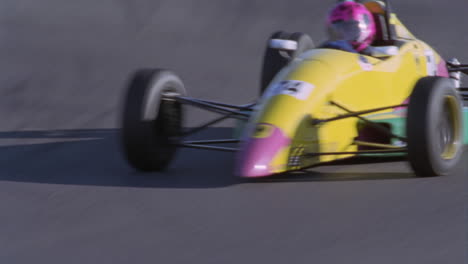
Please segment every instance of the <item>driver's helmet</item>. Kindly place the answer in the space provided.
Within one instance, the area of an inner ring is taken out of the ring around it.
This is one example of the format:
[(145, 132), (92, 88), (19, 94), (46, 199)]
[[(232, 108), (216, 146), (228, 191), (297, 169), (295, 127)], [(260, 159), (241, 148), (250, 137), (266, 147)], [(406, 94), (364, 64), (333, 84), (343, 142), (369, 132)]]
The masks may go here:
[(337, 41), (342, 40), (347, 41), (359, 52), (365, 49), (373, 42), (376, 32), (376, 26), (372, 15), (368, 9), (362, 4), (351, 1), (346, 1), (336, 5), (330, 12), (327, 21), (328, 34), (331, 41)]

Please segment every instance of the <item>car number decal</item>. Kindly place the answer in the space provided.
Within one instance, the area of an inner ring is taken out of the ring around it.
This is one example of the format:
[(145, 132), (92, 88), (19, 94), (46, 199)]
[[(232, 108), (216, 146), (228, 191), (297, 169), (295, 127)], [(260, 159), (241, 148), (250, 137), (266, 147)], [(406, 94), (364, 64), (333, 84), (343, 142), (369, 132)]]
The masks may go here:
[(293, 80), (287, 80), (289, 81), (284, 81), (277, 83), (273, 89), (273, 94), (276, 95), (282, 94), (292, 96), (300, 100), (306, 100), (315, 87), (315, 86), (309, 83), (301, 81)]

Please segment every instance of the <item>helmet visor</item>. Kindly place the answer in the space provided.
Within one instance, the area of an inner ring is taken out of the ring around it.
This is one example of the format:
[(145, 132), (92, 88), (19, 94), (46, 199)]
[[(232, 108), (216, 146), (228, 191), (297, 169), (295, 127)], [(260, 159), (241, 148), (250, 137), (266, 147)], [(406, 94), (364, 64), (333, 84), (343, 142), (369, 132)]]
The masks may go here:
[(366, 33), (368, 30), (365, 24), (355, 20), (350, 20), (346, 21), (340, 20), (342, 21), (337, 21), (331, 24), (329, 28), (329, 32), (331, 40), (337, 40), (354, 41), (352, 42), (358, 41), (362, 41), (366, 38)]

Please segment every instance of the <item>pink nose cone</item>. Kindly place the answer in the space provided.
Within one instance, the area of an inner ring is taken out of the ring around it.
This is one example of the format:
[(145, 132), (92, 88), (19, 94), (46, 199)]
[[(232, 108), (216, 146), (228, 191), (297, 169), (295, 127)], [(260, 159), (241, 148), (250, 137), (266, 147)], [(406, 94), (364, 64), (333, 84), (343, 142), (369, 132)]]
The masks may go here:
[[(237, 158), (236, 174), (241, 177), (253, 178), (270, 176), (270, 175), (274, 174), (271, 163), (275, 157), (283, 148), (288, 146), (292, 141), (278, 128), (271, 125), (267, 126), (272, 126), (272, 131), (269, 136), (262, 138), (248, 138), (243, 144)], [(266, 125), (268, 124), (261, 124)]]

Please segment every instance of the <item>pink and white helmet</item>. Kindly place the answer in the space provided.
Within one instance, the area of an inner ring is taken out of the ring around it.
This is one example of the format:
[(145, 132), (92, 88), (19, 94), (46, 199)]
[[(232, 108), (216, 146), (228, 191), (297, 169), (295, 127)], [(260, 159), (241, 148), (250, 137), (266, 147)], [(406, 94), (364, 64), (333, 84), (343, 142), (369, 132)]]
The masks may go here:
[(327, 21), (327, 26), (330, 40), (342, 40), (349, 41), (352, 46), (358, 51), (361, 51), (369, 46), (373, 42), (376, 32), (376, 26), (372, 15), (368, 9), (362, 4), (351, 1), (346, 1), (336, 5), (330, 12)]

